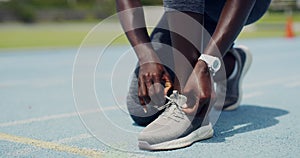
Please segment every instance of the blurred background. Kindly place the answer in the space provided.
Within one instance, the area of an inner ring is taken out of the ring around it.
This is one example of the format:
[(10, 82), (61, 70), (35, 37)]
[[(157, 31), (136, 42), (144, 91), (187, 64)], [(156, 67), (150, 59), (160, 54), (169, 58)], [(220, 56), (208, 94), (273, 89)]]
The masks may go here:
[[(0, 48), (12, 48), (35, 47), (69, 47), (78, 46), (90, 29), (102, 20), (112, 15), (116, 12), (114, 0), (0, 0)], [(259, 22), (253, 25), (246, 27), (239, 38), (245, 38), (280, 37), (293, 37), (300, 34), (300, 0), (272, 0), (272, 3), (268, 12)], [(142, 0), (144, 5), (156, 5), (161, 6), (162, 0)], [(124, 44), (128, 41), (123, 37), (119, 42), (120, 44)], [(110, 33), (105, 34), (108, 39)], [(112, 32), (115, 30), (112, 29), (107, 32)], [(117, 20), (111, 24), (117, 23)], [(153, 10), (155, 13), (157, 10)]]
[[(133, 125), (125, 106), (130, 77), (137, 61), (134, 54), (130, 52), (131, 48), (124, 36), (117, 18), (107, 18), (116, 13), (115, 0), (0, 0), (0, 157), (72, 157), (89, 156), (91, 150), (102, 154), (106, 157), (147, 157), (141, 156), (125, 155), (122, 150), (137, 151), (137, 135), (131, 136), (143, 129)], [(192, 147), (181, 150), (160, 152), (144, 153), (152, 157), (192, 157), (197, 154), (206, 157), (262, 157), (293, 157), (298, 158), (300, 154), (299, 98), (300, 78), (299, 72), (300, 44), (300, 0), (273, 0), (268, 12), (257, 23), (247, 26), (238, 37), (237, 44), (247, 45), (251, 49), (254, 58), (252, 66), (244, 81), (243, 106), (233, 112), (223, 113), (215, 127), (216, 137), (203, 143), (195, 143)], [(163, 11), (161, 7), (149, 7), (154, 6), (162, 6), (162, 0), (141, 0), (145, 6), (145, 13), (148, 26), (155, 25)], [(92, 37), (85, 43), (97, 45), (95, 47), (80, 47), (85, 49), (77, 49), (90, 31), (101, 22), (100, 28), (93, 30)], [(96, 71), (94, 84), (82, 81), (78, 85), (73, 82), (85, 78), (90, 79), (88, 74), (92, 72), (90, 68)], [(85, 102), (78, 106), (75, 98), (76, 86), (83, 87), (79, 94)], [(78, 116), (78, 110), (89, 121), (84, 122), (93, 123), (89, 126), (84, 125)], [(74, 64), (78, 59), (84, 60), (83, 64), (89, 66), (88, 68)], [(93, 137), (95, 131), (100, 133), (98, 140)], [(98, 97), (101, 104), (95, 102), (94, 96)], [(73, 76), (78, 70), (82, 73)], [(116, 125), (121, 128), (114, 131)], [(82, 52), (78, 58), (78, 50)], [(112, 122), (107, 124), (106, 118)], [(94, 130), (88, 132), (87, 127)], [(111, 146), (121, 150), (114, 150)], [(112, 42), (107, 46), (107, 42)]]

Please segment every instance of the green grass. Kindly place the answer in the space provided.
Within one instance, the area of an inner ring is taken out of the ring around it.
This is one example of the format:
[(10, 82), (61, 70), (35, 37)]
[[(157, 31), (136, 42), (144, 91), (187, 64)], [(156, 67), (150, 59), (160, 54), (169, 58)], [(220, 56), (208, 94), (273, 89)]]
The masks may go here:
[[(238, 38), (240, 39), (251, 38), (264, 38), (279, 37), (283, 37), (285, 36), (285, 32), (283, 31), (274, 31), (270, 30), (272, 31), (262, 31), (246, 32), (242, 32), (239, 36)], [(299, 36), (299, 33), (298, 34)]]
[[(271, 13), (267, 13), (257, 22), (260, 23), (285, 23), (286, 19), (288, 15), (285, 13), (279, 13), (273, 12)], [(292, 14), (293, 20), (296, 22), (300, 22), (300, 12), (296, 12)]]
[(72, 46), (80, 44), (80, 42), (84, 36), (84, 32), (74, 32), (70, 31), (66, 32), (52, 31), (32, 31), (18, 30), (16, 31), (12, 31), (2, 32), (1, 31), (0, 36), (5, 38), (0, 38), (0, 47), (2, 48), (6, 48), (33, 47), (40, 47), (59, 46)]
[(35, 47), (68, 46), (72, 46), (80, 43), (82, 39), (87, 32), (86, 30), (79, 31), (71, 30), (73, 29), (68, 30), (67, 27), (62, 29), (59, 27), (55, 27), (55, 25), (36, 24), (30, 25), (19, 24), (13, 23), (15, 24), (7, 24), (1, 25), (0, 30), (0, 48), (14, 48), (31, 47)]
[[(260, 38), (279, 37), (285, 37), (285, 27), (287, 19), (287, 15), (283, 13), (266, 13), (261, 19), (255, 23), (255, 29), (251, 31), (246, 31), (242, 32), (239, 36), (239, 38)], [(300, 23), (300, 13), (294, 13), (292, 17), (294, 23)], [(300, 34), (299, 30), (298, 28), (298, 32), (295, 32), (296, 36), (299, 36)]]
[[(7, 23), (0, 23), (0, 48), (21, 48), (44, 47), (78, 47), (87, 34), (97, 23), (96, 22), (84, 23), (74, 22), (68, 23), (39, 23), (35, 24)], [(239, 38), (253, 38), (276, 37), (284, 37), (285, 32), (285, 25), (286, 17), (284, 14), (280, 14), (268, 14), (256, 23), (255, 27), (256, 29), (251, 31), (243, 32), (240, 34)], [(96, 35), (97, 39), (96, 38), (92, 44), (97, 45), (102, 45), (106, 43), (110, 40), (117, 34), (118, 34), (112, 26), (120, 24), (116, 23), (114, 24), (110, 24), (102, 31), (98, 31)], [(114, 44), (128, 44), (128, 42), (125, 37), (126, 36), (122, 36), (115, 41), (114, 40)], [(300, 13), (294, 16), (294, 22), (300, 22)], [(300, 35), (300, 31), (295, 34)]]
[[(79, 46), (85, 37), (88, 33), (95, 25), (95, 23), (73, 23), (57, 24), (53, 23), (49, 24), (39, 24), (27, 25), (15, 23), (11, 24), (6, 24), (0, 25), (0, 48), (13, 48), (36, 47), (74, 47)], [(95, 40), (96, 44), (103, 44), (106, 40), (110, 38), (110, 36), (117, 33), (113, 30), (106, 30), (103, 32), (99, 32), (99, 38)], [(124, 37), (119, 39), (114, 43), (125, 43), (126, 41)]]
[[(0, 44), (0, 48), (13, 48), (36, 47), (70, 47), (79, 46), (84, 39), (88, 32), (84, 31), (63, 31), (65, 32), (57, 31), (29, 31), (19, 30), (17, 31), (0, 32)], [(99, 39), (93, 43), (95, 46), (97, 41), (99, 45), (103, 45), (106, 40), (105, 39), (111, 38), (110, 35), (115, 33), (113, 32), (104, 32), (106, 33), (99, 34)], [(123, 44), (127, 43), (126, 38), (122, 38), (115, 42), (115, 44)]]

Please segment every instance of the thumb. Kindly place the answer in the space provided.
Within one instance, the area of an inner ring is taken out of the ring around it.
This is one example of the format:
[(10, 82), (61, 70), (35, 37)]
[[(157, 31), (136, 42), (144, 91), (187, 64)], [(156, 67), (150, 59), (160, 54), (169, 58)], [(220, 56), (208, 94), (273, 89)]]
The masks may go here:
[(188, 115), (195, 115), (200, 112), (202, 108), (209, 104), (209, 98), (208, 100), (206, 99), (202, 99), (195, 101), (194, 104), (193, 103), (191, 107), (188, 103), (184, 106), (183, 105), (183, 110), (182, 108), (183, 112), (184, 112)]
[(191, 107), (187, 107), (189, 106), (186, 104), (182, 106), (184, 107), (183, 108), (182, 111), (188, 115), (195, 115), (197, 110), (197, 106), (195, 105)]

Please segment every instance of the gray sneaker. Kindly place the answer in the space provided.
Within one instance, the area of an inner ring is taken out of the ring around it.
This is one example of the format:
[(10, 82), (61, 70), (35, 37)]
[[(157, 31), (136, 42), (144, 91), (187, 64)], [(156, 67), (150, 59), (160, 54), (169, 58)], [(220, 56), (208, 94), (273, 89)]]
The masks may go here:
[(164, 150), (180, 148), (188, 146), (197, 141), (209, 138), (213, 136), (213, 129), (211, 123), (203, 123), (203, 118), (186, 115), (182, 110), (183, 106), (187, 106), (186, 105), (187, 98), (185, 96), (181, 95), (176, 92), (173, 92), (169, 99), (170, 101), (164, 106), (161, 108), (166, 108), (164, 112), (155, 120), (146, 127), (143, 130), (139, 135), (138, 139), (139, 143), (138, 145), (140, 149), (145, 150)]
[(252, 61), (252, 55), (249, 50), (246, 46), (236, 46), (238, 47), (232, 49), (229, 53), (230, 53), (234, 56), (236, 60), (236, 64), (235, 69), (233, 73), (227, 80), (227, 84), (226, 88), (222, 82), (217, 83), (216, 92), (218, 96), (221, 95), (226, 95), (225, 97), (225, 101), (223, 106), (223, 110), (234, 110), (238, 108), (242, 99), (242, 82), (244, 77), (248, 71), (251, 65)]

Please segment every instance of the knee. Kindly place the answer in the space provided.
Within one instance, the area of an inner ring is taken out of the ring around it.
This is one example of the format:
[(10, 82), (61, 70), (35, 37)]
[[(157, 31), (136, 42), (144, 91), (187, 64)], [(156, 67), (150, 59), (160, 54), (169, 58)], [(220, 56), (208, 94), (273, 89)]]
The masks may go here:
[(156, 119), (163, 111), (163, 110), (160, 111), (154, 108), (150, 108), (150, 107), (147, 108), (148, 112), (146, 114), (144, 111), (141, 105), (139, 105), (136, 107), (132, 107), (132, 105), (131, 104), (127, 104), (127, 108), (130, 116), (132, 120), (133, 120), (136, 125), (142, 126), (146, 126)]
[(163, 110), (160, 111), (153, 107), (149, 106), (148, 106), (147, 110), (149, 111), (146, 113), (145, 113), (141, 105), (140, 104), (136, 104), (131, 101), (127, 101), (127, 108), (130, 116), (136, 125), (142, 126), (146, 126), (156, 119), (163, 111)]
[(152, 116), (145, 117), (141, 117), (133, 115), (130, 115), (135, 124), (141, 126), (146, 126), (152, 122), (154, 120), (155, 120), (156, 117)]

